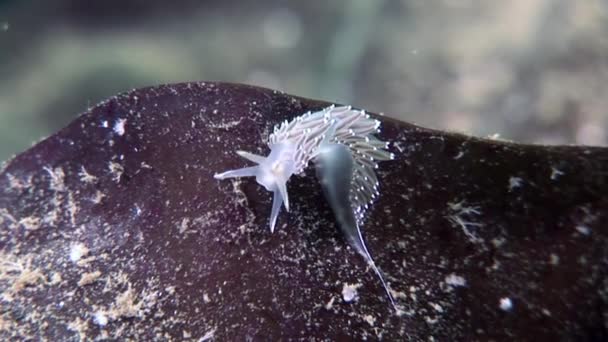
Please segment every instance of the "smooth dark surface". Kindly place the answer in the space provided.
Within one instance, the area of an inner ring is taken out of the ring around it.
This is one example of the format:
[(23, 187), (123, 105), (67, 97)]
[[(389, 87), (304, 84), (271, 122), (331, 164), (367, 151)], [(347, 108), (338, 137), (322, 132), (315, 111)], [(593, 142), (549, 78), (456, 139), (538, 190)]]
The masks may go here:
[[(246, 165), (234, 152), (239, 149), (267, 155), (265, 139), (275, 123), (328, 105), (264, 89), (232, 84), (189, 83), (136, 90), (101, 103), (61, 131), (14, 158), (0, 173), (0, 292), (0, 337), (4, 340), (73, 340), (94, 338), (152, 340), (272, 340), (294, 338), (416, 340), (501, 340), (526, 339), (605, 340), (608, 336), (608, 257), (607, 200), (608, 150), (603, 148), (526, 146), (428, 130), (384, 118), (381, 139), (391, 141), (396, 160), (379, 164), (380, 195), (362, 229), (371, 253), (385, 275), (403, 312), (396, 316), (373, 272), (366, 268), (365, 261), (344, 243), (312, 169), (288, 182), (292, 211), (280, 215), (274, 235), (268, 231), (271, 195), (253, 180), (214, 181), (213, 173)], [(358, 299), (347, 303), (342, 296), (354, 288)]]

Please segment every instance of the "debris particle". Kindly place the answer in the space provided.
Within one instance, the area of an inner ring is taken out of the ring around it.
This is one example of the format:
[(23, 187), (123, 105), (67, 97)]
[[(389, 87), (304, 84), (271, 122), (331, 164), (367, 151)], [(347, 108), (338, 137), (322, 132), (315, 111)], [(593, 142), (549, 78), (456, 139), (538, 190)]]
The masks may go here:
[(393, 298), (397, 299), (401, 298), (402, 299), (407, 299), (408, 297), (406, 293), (404, 292), (391, 289), (390, 288), (390, 292), (393, 297)]
[(119, 164), (114, 162), (110, 162), (108, 167), (113, 177), (112, 178), (114, 181), (118, 183), (119, 182), (124, 171), (124, 170), (123, 166)]
[(136, 302), (136, 295), (131, 287), (130, 283), (128, 289), (117, 297), (113, 307), (110, 313), (110, 318), (116, 319), (122, 317), (126, 317), (126, 318), (138, 316), (140, 309), (142, 305), (142, 302)]
[[(209, 124), (208, 127), (215, 129), (228, 130), (233, 128), (241, 124), (243, 120), (244, 119), (238, 119), (240, 120), (235, 120), (226, 122), (222, 122), (217, 124)], [(213, 114), (217, 114), (218, 112), (219, 111), (215, 110), (214, 109)]]
[(363, 316), (364, 320), (371, 326), (374, 326), (376, 319), (374, 316), (370, 315), (367, 315)]
[(94, 197), (90, 199), (95, 204), (99, 204), (105, 196), (100, 190), (97, 190)]
[(89, 285), (97, 281), (100, 276), (101, 276), (101, 272), (99, 271), (94, 271), (96, 272), (91, 272), (82, 274), (81, 278), (78, 283), (79, 286), (84, 286)]
[(558, 255), (553, 253), (551, 253), (549, 259), (550, 259), (549, 261), (551, 265), (558, 265), (560, 260)]
[[(480, 223), (470, 221), (470, 217), (474, 215), (480, 215), (481, 213), (478, 207), (472, 206), (467, 206), (463, 200), (459, 202), (448, 202), (447, 204), (451, 214), (446, 217), (449, 221), (453, 223), (456, 227), (460, 227), (463, 232), (470, 242), (475, 243), (484, 243), (483, 239), (478, 237), (472, 230), (472, 228), (478, 228), (484, 226)], [(464, 217), (468, 216), (469, 218)]]
[(74, 197), (72, 193), (68, 193), (67, 210), (69, 214), (70, 218), (70, 223), (74, 226), (76, 226), (76, 216), (78, 212), (80, 209), (74, 200)]
[(551, 180), (555, 180), (560, 177), (558, 176), (564, 175), (564, 172), (554, 167), (552, 167), (551, 170), (551, 174), (550, 176)]
[(405, 311), (400, 308), (397, 308), (396, 312), (396, 316), (400, 317), (404, 315), (411, 317), (412, 316), (416, 313), (414, 312), (416, 311), (412, 310)]
[(50, 285), (55, 285), (59, 284), (62, 280), (61, 274), (57, 272), (56, 272), (52, 274), (50, 282)]
[(127, 121), (127, 120), (123, 118), (119, 118), (115, 123), (113, 127), (113, 131), (120, 136), (124, 135), (125, 131), (125, 125)]
[(455, 287), (462, 287), (466, 286), (466, 280), (461, 276), (457, 275), (453, 273), (445, 277), (445, 283), (449, 285)]
[(497, 237), (492, 239), (491, 242), (494, 247), (498, 249), (506, 243), (506, 238), (502, 237)]
[(165, 289), (166, 292), (170, 295), (174, 295), (175, 293), (175, 286), (167, 286)]
[(491, 140), (501, 140), (500, 138), (500, 134), (498, 133), (493, 133), (495, 134), (488, 135), (487, 138)]
[(108, 324), (109, 320), (108, 317), (104, 311), (98, 311), (94, 313), (93, 318), (93, 322), (98, 325), (102, 327), (103, 327)]
[(4, 300), (10, 301), (13, 295), (18, 293), (27, 287), (36, 285), (39, 283), (47, 283), (46, 278), (42, 272), (37, 268), (33, 269), (31, 264), (32, 262), (31, 258), (24, 261), (17, 260), (15, 261), (10, 261), (10, 259), (6, 259), (6, 256), (2, 255), (3, 259), (0, 263), (0, 280), (9, 279), (7, 280), (12, 280), (12, 284), (10, 288), (3, 293)]
[(214, 334), (216, 329), (213, 329), (205, 333), (205, 335), (201, 337), (198, 341), (199, 342), (203, 342), (208, 341), (214, 338)]
[(82, 182), (92, 184), (90, 183), (94, 183), (97, 181), (97, 177), (94, 176), (89, 173), (88, 172), (84, 166), (81, 166), (81, 169), (79, 173), (80, 179)]
[(21, 180), (13, 175), (9, 173), (6, 173), (7, 177), (9, 181), (9, 184), (12, 189), (18, 189), (18, 190), (30, 187), (32, 186), (31, 181), (32, 183), (32, 176), (29, 176), (25, 181)]
[[(3, 208), (1, 209), (0, 210), (0, 224), (4, 222), (6, 220), (10, 221), (12, 223), (16, 223), (16, 219), (9, 213), (7, 209)], [(12, 225), (11, 226), (12, 228)]]
[(500, 309), (504, 311), (511, 311), (513, 307), (513, 304), (511, 299), (507, 297), (505, 297), (500, 299), (499, 304)]
[(91, 262), (97, 259), (98, 258), (94, 255), (79, 260), (75, 263), (80, 267), (85, 267)]
[(71, 322), (67, 325), (68, 330), (72, 331), (77, 333), (79, 337), (79, 340), (83, 341), (87, 339), (86, 337), (86, 333), (88, 328), (86, 322), (77, 317)]
[(61, 200), (60, 198), (56, 197), (53, 200), (53, 204), (55, 207), (52, 211), (48, 212), (44, 218), (44, 223), (54, 226), (58, 219), (61, 212), (61, 210), (60, 206), (62, 205)]
[(41, 221), (40, 218), (34, 216), (31, 216), (23, 218), (19, 221), (19, 224), (25, 228), (26, 230), (31, 231), (39, 229), (41, 225)]
[(61, 192), (65, 190), (64, 178), (65, 176), (63, 169), (59, 167), (52, 169), (49, 167), (44, 167), (43, 169), (49, 174), (50, 178), (50, 189), (59, 192)]
[(427, 323), (433, 325), (431, 324), (436, 324), (438, 322), (439, 318), (435, 317), (433, 317), (425, 316), (425, 320)]
[(523, 179), (518, 177), (510, 177), (509, 180), (509, 191), (512, 191), (513, 189), (521, 187), (523, 183)]
[(443, 308), (438, 304), (434, 303), (429, 303), (430, 306), (435, 310), (440, 313), (442, 313), (443, 312)]
[(182, 220), (178, 227), (178, 230), (179, 234), (182, 234), (188, 230), (190, 221), (190, 218), (186, 217), (182, 219)]
[(87, 255), (88, 255), (89, 251), (87, 247), (82, 243), (78, 243), (71, 246), (69, 257), (72, 262), (77, 262), (83, 257)]
[(334, 301), (335, 301), (335, 297), (331, 296), (333, 297), (326, 303), (325, 308), (327, 310), (328, 310), (332, 309)]
[(359, 284), (352, 284), (344, 283), (343, 285), (342, 294), (343, 300), (348, 303), (353, 301), (357, 299), (358, 295), (357, 289), (363, 285)]
[(462, 215), (480, 215), (481, 213), (478, 206), (469, 206), (464, 202), (466, 201), (462, 200), (458, 202), (448, 202), (448, 206), (450, 210)]
[(584, 225), (578, 225), (574, 228), (581, 234), (586, 236), (589, 235), (590, 235), (591, 231), (590, 228)]

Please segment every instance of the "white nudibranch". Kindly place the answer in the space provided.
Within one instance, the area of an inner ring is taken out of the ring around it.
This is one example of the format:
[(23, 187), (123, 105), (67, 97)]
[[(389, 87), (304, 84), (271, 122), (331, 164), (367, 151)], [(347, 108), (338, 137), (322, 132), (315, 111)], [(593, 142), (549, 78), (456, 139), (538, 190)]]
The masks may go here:
[(270, 218), (270, 231), (274, 231), (279, 212), (282, 205), (289, 211), (289, 202), (287, 190), (287, 182), (293, 174), (300, 175), (312, 159), (325, 195), (333, 211), (338, 224), (350, 245), (361, 254), (379, 277), (392, 304), (396, 308), (394, 300), (381, 272), (376, 266), (366, 246), (361, 233), (360, 226), (370, 205), (379, 194), (378, 190), (379, 182), (374, 170), (378, 167), (377, 162), (394, 159), (394, 155), (387, 151), (388, 143), (377, 139), (374, 134), (379, 132), (380, 121), (373, 119), (363, 111), (346, 106), (337, 107), (332, 105), (320, 111), (307, 113), (276, 126), (268, 141), (271, 152), (265, 157), (242, 151), (235, 152), (240, 156), (253, 162), (258, 165), (229, 171), (214, 175), (216, 179), (254, 176), (257, 182), (273, 193), (273, 201)]

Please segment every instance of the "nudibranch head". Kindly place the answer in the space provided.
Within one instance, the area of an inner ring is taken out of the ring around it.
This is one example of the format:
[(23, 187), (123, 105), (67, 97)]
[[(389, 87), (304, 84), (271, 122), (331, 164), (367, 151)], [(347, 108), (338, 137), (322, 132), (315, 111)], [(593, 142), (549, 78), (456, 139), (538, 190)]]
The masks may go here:
[(292, 157), (295, 153), (295, 146), (289, 143), (279, 143), (271, 146), (271, 153), (266, 157), (257, 155), (243, 151), (237, 151), (237, 155), (259, 164), (255, 166), (232, 170), (213, 175), (215, 179), (222, 179), (238, 177), (246, 177), (255, 176), (257, 182), (267, 190), (274, 193), (273, 203), (270, 221), (270, 228), (273, 233), (281, 205), (284, 204), (287, 211), (289, 211), (289, 203), (286, 183), (296, 170), (295, 162)]
[[(260, 162), (258, 167), (259, 169), (256, 175), (256, 181), (263, 186), (269, 191), (276, 191), (278, 181), (281, 180), (286, 182), (295, 171), (295, 166), (292, 158), (295, 148), (291, 145), (283, 143), (282, 144), (272, 145), (270, 155)], [(238, 153), (243, 156), (242, 152)]]

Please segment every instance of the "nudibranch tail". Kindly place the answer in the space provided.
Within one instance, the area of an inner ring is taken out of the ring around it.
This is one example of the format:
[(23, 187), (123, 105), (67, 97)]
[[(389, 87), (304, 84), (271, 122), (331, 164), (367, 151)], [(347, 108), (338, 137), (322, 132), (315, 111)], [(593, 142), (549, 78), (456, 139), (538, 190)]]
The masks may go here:
[(376, 274), (380, 280), (385, 291), (395, 311), (399, 311), (399, 310), (392, 294), (389, 286), (386, 282), (382, 273), (376, 265), (366, 247), (362, 237), (359, 232), (361, 242), (364, 250), (363, 252), (360, 252), (366, 260), (370, 266)]
[(321, 182), (322, 188), (333, 212), (339, 227), (348, 243), (361, 255), (374, 271), (380, 280), (386, 292), (393, 307), (397, 310), (396, 304), (382, 273), (376, 265), (365, 244), (358, 221), (357, 213), (353, 210), (350, 196), (353, 173), (356, 166), (356, 162), (349, 148), (343, 145), (334, 143), (321, 146), (320, 150), (315, 160), (317, 175)]

